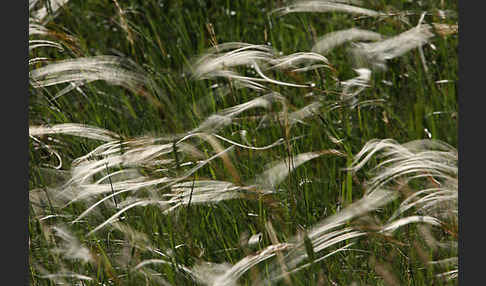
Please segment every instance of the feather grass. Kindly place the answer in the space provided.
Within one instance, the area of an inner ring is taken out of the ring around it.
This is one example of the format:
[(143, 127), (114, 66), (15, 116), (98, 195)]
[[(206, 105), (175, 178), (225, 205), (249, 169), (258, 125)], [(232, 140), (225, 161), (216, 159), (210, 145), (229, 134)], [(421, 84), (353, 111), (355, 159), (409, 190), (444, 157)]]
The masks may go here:
[(45, 1), (49, 8), (45, 7), (43, 7), (38, 9), (34, 9), (40, 2), (37, 0), (29, 0), (29, 17), (45, 23), (49, 20), (49, 15), (52, 15), (54, 18), (60, 11), (59, 9), (65, 5), (70, 1), (68, 0), (51, 0)]
[[(316, 53), (308, 52), (303, 52), (295, 53), (287, 56), (277, 57), (278, 52), (270, 46), (262, 45), (254, 45), (245, 43), (231, 42), (210, 49), (204, 54), (197, 59), (191, 67), (193, 78), (199, 80), (220, 77), (224, 77), (239, 84), (240, 86), (247, 87), (259, 90), (268, 89), (260, 83), (269, 83), (286, 86), (297, 87), (310, 87), (306, 85), (284, 82), (272, 79), (265, 75), (263, 71), (267, 70), (284, 69), (294, 68), (294, 71), (305, 71), (312, 68), (327, 67), (328, 61), (325, 57)], [(233, 70), (237, 66), (251, 67), (260, 77), (251, 77), (243, 76)], [(307, 64), (307, 68), (296, 68), (303, 64)], [(223, 52), (227, 50), (231, 51)]]
[[(378, 158), (362, 197), (347, 205), (334, 211), (332, 201), (323, 203), (333, 210), (313, 208), (322, 203), (317, 183), (322, 169), (306, 170), (310, 178), (297, 178), (302, 182), (313, 182), (312, 190), (300, 183), (304, 200), (293, 209), (278, 201), (280, 193), (275, 190), (296, 168), (325, 154), (347, 157), (338, 150), (328, 149), (328, 144), (336, 144), (348, 151), (352, 150), (356, 128), (352, 110), (336, 110), (349, 100), (352, 106), (363, 106), (374, 101), (358, 102), (357, 96), (370, 85), (372, 69), (385, 67), (386, 61), (421, 47), (432, 39), (430, 27), (422, 23), (424, 12), (418, 26), (394, 37), (384, 38), (380, 33), (354, 28), (329, 33), (318, 39), (310, 52), (298, 51), (285, 56), (271, 46), (234, 42), (217, 44), (191, 62), (191, 75), (194, 80), (224, 78), (230, 82), (211, 89), (227, 107), (206, 116), (196, 115), (204, 120), (180, 132), (160, 135), (128, 139), (108, 130), (88, 125), (73, 123), (29, 127), (33, 156), (49, 156), (50, 168), (33, 168), (43, 180), (28, 191), (32, 213), (29, 220), (30, 244), (34, 260), (48, 266), (49, 272), (33, 261), (32, 279), (45, 278), (54, 283), (96, 283), (176, 285), (195, 283), (210, 285), (237, 285), (250, 270), (250, 283), (257, 285), (292, 283), (291, 276), (332, 256), (356, 250), (349, 247), (363, 240), (372, 247), (382, 247), (380, 239), (386, 239), (387, 246), (400, 250), (400, 239), (423, 240), (433, 253), (434, 261), (426, 257), (424, 265), (438, 268), (437, 278), (456, 279), (458, 274), (457, 255), (458, 194), (457, 181), (457, 151), (449, 145), (433, 140), (418, 140), (403, 144), (390, 140), (369, 141), (356, 156), (348, 171), (357, 172)], [(51, 100), (58, 98), (90, 82), (99, 81), (123, 87), (135, 93), (147, 94), (147, 89), (161, 95), (150, 74), (129, 59), (111, 56), (84, 57), (50, 62), (41, 48), (62, 49), (66, 44), (41, 38), (56, 35), (45, 26), (51, 19), (47, 7), (38, 10), (42, 1), (29, 0), (29, 48), (33, 56), (29, 61), (32, 90), (66, 84)], [(326, 75), (315, 69), (328, 68), (338, 74), (326, 56), (334, 48), (350, 41), (356, 62), (356, 77), (338, 82), (341, 98), (323, 112), (326, 102), (320, 99), (329, 92)], [(375, 17), (392, 15), (360, 7), (362, 1), (337, 0), (333, 1), (297, 1), (269, 13), (279, 16), (300, 12), (338, 12)], [(166, 74), (157, 74), (174, 97), (165, 101), (178, 104), (192, 97), (193, 103), (219, 108), (204, 88), (193, 88), (193, 83), (170, 71)], [(157, 44), (164, 56), (168, 55), (163, 37), (140, 33), (143, 37), (132, 39), (125, 8), (115, 1), (122, 28), (129, 36), (128, 41), (137, 62), (163, 65), (167, 63), (150, 54), (139, 57), (137, 44), (146, 40)], [(281, 219), (280, 213), (267, 206), (268, 197), (277, 200), (278, 210), (297, 214), (290, 223), (297, 225), (306, 224), (303, 228), (275, 231), (271, 222)], [(86, 152), (83, 146), (69, 146), (54, 135), (61, 134), (102, 141), (98, 147)], [(272, 149), (285, 143), (289, 157), (271, 163), (259, 174), (253, 168), (281, 151)], [(265, 41), (283, 40), (282, 47), (296, 45), (270, 25), (270, 30), (264, 29)], [(369, 115), (358, 109), (360, 133), (366, 139), (382, 125), (360, 126)], [(321, 129), (305, 119), (315, 115), (332, 120), (323, 127), (324, 139), (318, 137)], [(56, 149), (62, 146), (77, 156), (65, 172), (64, 154)], [(81, 230), (91, 235), (96, 247), (88, 248), (81, 243)], [(299, 90), (287, 92), (286, 87), (311, 88), (313, 95), (300, 97)], [(313, 71), (311, 80), (323, 80), (322, 85), (308, 84), (307, 76), (295, 73)], [(261, 120), (256, 128), (246, 121), (245, 112), (256, 114), (252, 119)], [(68, 0), (49, 1), (56, 14)], [(58, 240), (56, 247), (43, 249), (43, 242), (51, 242), (51, 231)], [(340, 182), (337, 176), (330, 179), (326, 191), (332, 191)], [(375, 271), (382, 276), (390, 275), (390, 270), (375, 264)], [(215, 204), (221, 208), (197, 208), (196, 212), (188, 206)], [(281, 73), (298, 81), (294, 82), (269, 75)], [(57, 221), (69, 221), (70, 225), (45, 226)], [(267, 145), (256, 146), (261, 139), (276, 140)], [(327, 169), (332, 173), (337, 163), (330, 159)], [(360, 256), (350, 256), (346, 263), (359, 262)], [(180, 39), (193, 39), (191, 30)], [(414, 271), (412, 260), (403, 269)], [(64, 115), (63, 103), (59, 100), (59, 114)], [(307, 147), (313, 147), (324, 151), (308, 152)], [(231, 137), (239, 133), (243, 144)], [(240, 27), (242, 35), (249, 31), (249, 27)], [(369, 275), (365, 283), (375, 280), (374, 275)], [(172, 14), (172, 5), (162, 7)], [(182, 28), (178, 23), (171, 23), (171, 28)], [(414, 232), (399, 231), (406, 226)], [(256, 233), (245, 243), (249, 236), (240, 234)], [(187, 46), (176, 46), (184, 53)], [(294, 146), (289, 143), (306, 138)], [(83, 267), (87, 262), (97, 267)], [(424, 282), (414, 276), (414, 283)], [(179, 108), (194, 111), (187, 105)], [(342, 266), (333, 261), (330, 267)], [(150, 22), (154, 31), (159, 27)], [(218, 38), (227, 39), (223, 32)], [(214, 164), (220, 157), (222, 164)]]
[[(414, 186), (410, 183), (421, 180), (422, 184), (426, 188), (408, 187), (405, 196), (399, 207), (388, 220), (386, 225), (382, 226), (380, 232), (390, 235), (397, 229), (405, 225), (412, 223), (430, 224), (444, 230), (439, 240), (446, 238), (450, 240), (451, 244), (438, 243), (438, 239), (434, 238), (432, 234), (422, 231), (426, 240), (433, 249), (439, 247), (446, 251), (441, 255), (451, 255), (445, 259), (457, 259), (452, 255), (457, 255), (458, 211), (458, 174), (457, 163), (458, 157), (457, 150), (449, 145), (437, 140), (416, 140), (403, 144), (399, 144), (393, 140), (370, 140), (356, 156), (350, 170), (357, 171), (375, 155), (380, 154), (382, 161), (374, 169), (374, 175), (367, 184), (367, 192), (378, 190), (386, 186), (401, 189), (405, 186)], [(438, 277), (444, 276), (455, 280), (458, 268), (449, 272), (438, 274)], [(414, 210), (413, 215), (399, 218), (402, 214)]]
[(290, 159), (286, 158), (270, 164), (274, 167), (269, 168), (256, 178), (256, 183), (266, 188), (275, 189), (288, 175), (292, 171), (296, 168), (310, 160), (314, 159), (320, 156), (327, 154), (331, 154), (341, 156), (343, 156), (343, 154), (337, 150), (325, 150), (321, 151), (302, 153), (291, 157)]
[(279, 8), (272, 10), (270, 14), (275, 14), (278, 16), (283, 16), (292, 13), (312, 12), (315, 13), (338, 12), (363, 15), (374, 17), (380, 16), (384, 14), (373, 10), (360, 7), (351, 4), (355, 4), (360, 5), (361, 1), (332, 0), (327, 1), (323, 0), (302, 0), (300, 1), (296, 1), (292, 4)]
[(73, 260), (82, 261), (83, 263), (94, 262), (94, 259), (89, 249), (84, 246), (78, 241), (76, 237), (71, 234), (65, 227), (59, 226), (52, 227), (52, 228), (56, 236), (62, 240), (61, 246), (52, 250), (54, 251), (52, 252), (61, 254), (64, 257)]
[(114, 85), (118, 85), (126, 88), (135, 93), (139, 92), (143, 86), (148, 87), (154, 87), (151, 81), (147, 76), (145, 72), (132, 61), (116, 56), (108, 56), (83, 57), (58, 61), (30, 71), (30, 75), (31, 83), (35, 88), (44, 87), (65, 83), (69, 83), (74, 82), (78, 84), (100, 80), (102, 80)]
[(355, 43), (351, 51), (358, 66), (369, 65), (374, 68), (379, 69), (386, 69), (386, 61), (403, 55), (413, 49), (420, 47), (429, 42), (434, 35), (431, 31), (431, 25), (423, 24), (415, 27), (396, 36), (387, 39), (372, 43)]
[(29, 136), (41, 136), (51, 134), (62, 134), (73, 135), (90, 139), (99, 140), (107, 142), (118, 140), (120, 139), (120, 136), (117, 134), (108, 130), (96, 127), (83, 124), (69, 123), (63, 124), (58, 124), (51, 126), (29, 126)]
[(382, 39), (382, 35), (378, 33), (371, 31), (361, 29), (357, 28), (349, 28), (351, 29), (342, 30), (329, 33), (317, 39), (317, 41), (312, 48), (312, 51), (324, 55), (330, 52), (332, 49), (349, 41), (357, 41), (355, 40), (364, 41), (378, 41)]

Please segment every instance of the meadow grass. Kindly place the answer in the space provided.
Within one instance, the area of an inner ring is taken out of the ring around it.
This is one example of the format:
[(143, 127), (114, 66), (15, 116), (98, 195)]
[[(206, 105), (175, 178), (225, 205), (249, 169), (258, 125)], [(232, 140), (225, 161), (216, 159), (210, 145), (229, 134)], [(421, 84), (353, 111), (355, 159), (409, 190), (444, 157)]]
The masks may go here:
[(458, 266), (457, 151), (457, 1), (185, 1), (129, 0), (45, 1), (29, 0), (29, 273), (31, 285), (384, 285), (457, 285)]

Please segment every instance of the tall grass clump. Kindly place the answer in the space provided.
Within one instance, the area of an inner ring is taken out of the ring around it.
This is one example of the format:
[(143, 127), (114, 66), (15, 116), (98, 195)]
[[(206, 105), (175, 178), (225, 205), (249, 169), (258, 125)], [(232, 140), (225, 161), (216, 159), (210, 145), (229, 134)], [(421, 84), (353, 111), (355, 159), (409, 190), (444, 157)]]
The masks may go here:
[(29, 273), (31, 285), (380, 285), (458, 284), (458, 175), (456, 82), (457, 78), (457, 3), (453, 1), (404, 2), (384, 1), (214, 1), (33, 1), (29, 1)]

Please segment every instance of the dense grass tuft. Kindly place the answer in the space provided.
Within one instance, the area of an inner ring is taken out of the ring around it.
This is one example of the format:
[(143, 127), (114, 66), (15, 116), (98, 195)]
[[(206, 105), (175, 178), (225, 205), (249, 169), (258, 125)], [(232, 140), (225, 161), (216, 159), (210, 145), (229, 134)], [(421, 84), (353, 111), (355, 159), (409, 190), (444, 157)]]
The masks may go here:
[(391, 285), (457, 284), (458, 264), (457, 74), (457, 1), (182, 1), (77, 1), (29, 1), (29, 235), (30, 284), (37, 285)]

